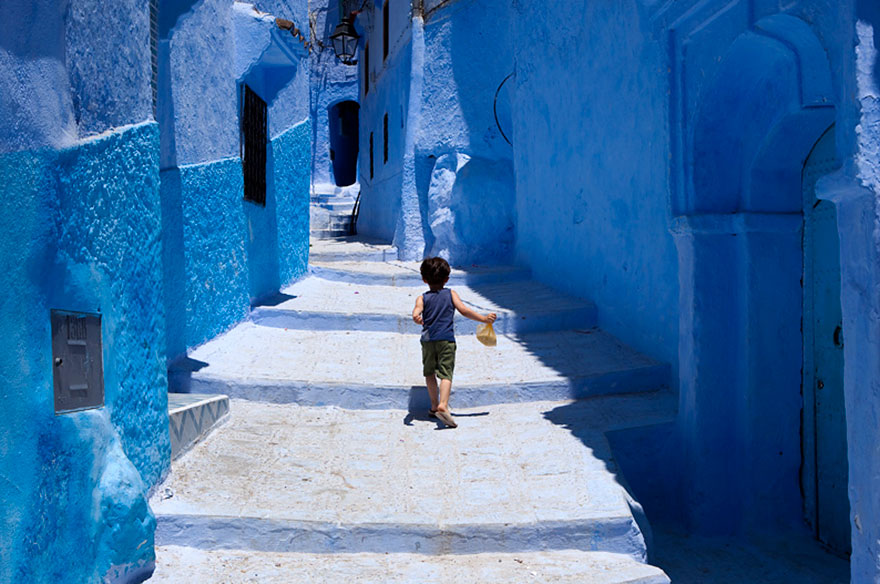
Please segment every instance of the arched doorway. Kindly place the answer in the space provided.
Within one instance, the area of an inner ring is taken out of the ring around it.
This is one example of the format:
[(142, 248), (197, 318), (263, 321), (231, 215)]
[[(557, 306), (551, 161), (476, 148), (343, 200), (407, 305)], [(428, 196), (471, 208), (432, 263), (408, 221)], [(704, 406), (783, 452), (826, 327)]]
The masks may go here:
[(343, 101), (330, 106), (328, 110), (328, 115), (330, 146), (330, 154), (335, 184), (340, 187), (354, 184), (357, 179), (358, 140), (359, 136), (359, 104), (354, 101)]
[(783, 14), (761, 20), (731, 43), (711, 81), (699, 88), (700, 97), (688, 140), (685, 186), (674, 231), (679, 255), (681, 434), (684, 444), (684, 464), (689, 473), (685, 489), (690, 527), (697, 531), (730, 533), (784, 529), (803, 524), (804, 508), (801, 495), (803, 463), (810, 454), (803, 452), (804, 280), (804, 164), (817, 141), (835, 120), (834, 96), (827, 56), (806, 22)]
[(803, 457), (801, 484), (804, 495), (804, 516), (818, 539), (839, 553), (848, 554), (850, 550), (849, 504), (847, 488), (848, 471), (843, 369), (844, 361), (843, 345), (844, 336), (840, 296), (840, 249), (835, 204), (816, 197), (816, 181), (841, 166), (835, 151), (835, 126), (831, 126), (818, 141), (808, 156), (803, 168), (802, 179), (804, 202), (804, 294), (803, 335), (804, 342), (802, 447)]

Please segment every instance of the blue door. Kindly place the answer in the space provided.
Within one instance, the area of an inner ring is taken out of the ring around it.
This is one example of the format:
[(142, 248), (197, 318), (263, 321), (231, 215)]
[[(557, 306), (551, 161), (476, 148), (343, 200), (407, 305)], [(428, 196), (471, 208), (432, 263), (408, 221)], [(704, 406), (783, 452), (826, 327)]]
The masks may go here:
[(805, 500), (805, 517), (818, 539), (838, 553), (850, 553), (850, 534), (846, 424), (843, 387), (844, 337), (840, 300), (840, 268), (839, 245), (835, 205), (831, 202), (817, 199), (815, 190), (816, 180), (840, 167), (836, 156), (834, 130), (832, 125), (815, 145), (804, 166), (802, 178), (804, 201), (804, 307), (803, 323), (804, 343), (803, 393), (803, 451), (802, 484)]

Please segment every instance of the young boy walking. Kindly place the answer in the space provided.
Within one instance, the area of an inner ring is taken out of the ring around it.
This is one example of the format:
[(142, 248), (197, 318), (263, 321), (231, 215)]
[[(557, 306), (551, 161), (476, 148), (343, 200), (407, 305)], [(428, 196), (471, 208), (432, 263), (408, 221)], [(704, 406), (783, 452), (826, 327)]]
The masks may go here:
[(430, 290), (419, 296), (416, 300), (412, 315), (413, 321), (422, 326), (421, 340), (423, 371), (431, 402), (430, 416), (439, 418), (443, 423), (452, 428), (458, 427), (450, 412), (448, 404), (451, 390), (456, 348), (454, 336), (453, 317), (456, 309), (466, 318), (485, 323), (493, 323), (496, 319), (496, 313), (490, 313), (484, 316), (466, 307), (455, 291), (443, 287), (448, 282), (451, 270), (447, 261), (439, 257), (423, 260), (420, 270), (423, 281), (429, 286)]

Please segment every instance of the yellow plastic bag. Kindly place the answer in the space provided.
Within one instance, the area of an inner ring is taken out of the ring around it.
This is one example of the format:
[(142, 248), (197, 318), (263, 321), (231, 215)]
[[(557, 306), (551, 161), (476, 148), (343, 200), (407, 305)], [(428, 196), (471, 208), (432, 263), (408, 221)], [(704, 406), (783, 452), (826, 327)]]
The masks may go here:
[(478, 325), (476, 332), (477, 339), (486, 346), (496, 346), (497, 340), (496, 335), (492, 323), (486, 323), (484, 324)]

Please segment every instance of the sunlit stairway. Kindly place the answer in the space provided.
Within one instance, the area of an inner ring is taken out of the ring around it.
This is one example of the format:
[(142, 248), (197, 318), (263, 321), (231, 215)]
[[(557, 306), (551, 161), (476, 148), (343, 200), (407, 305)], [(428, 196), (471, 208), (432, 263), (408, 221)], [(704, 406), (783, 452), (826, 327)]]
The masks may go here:
[(539, 582), (668, 583), (664, 572), (646, 563), (650, 529), (637, 502), (626, 489), (605, 432), (666, 422), (675, 415), (675, 399), (667, 390), (669, 367), (632, 350), (596, 327), (596, 308), (589, 302), (565, 296), (530, 279), (528, 271), (512, 266), (476, 267), (453, 271), (449, 286), (479, 312), (497, 312), (498, 346), (488, 349), (475, 340), (472, 321), (457, 319), (457, 361), (452, 406), (460, 426), (453, 430), (427, 417), (427, 397), (421, 372), (418, 326), (409, 317), (415, 297), (423, 290), (417, 264), (396, 261), (393, 248), (359, 239), (314, 240), (311, 250), (311, 274), (252, 312), (251, 320), (191, 352), (188, 367), (171, 375), (174, 386), (201, 393), (224, 393), (232, 398), (230, 422), (174, 464), (172, 475), (151, 502), (157, 516), (158, 582), (174, 582), (178, 574), (188, 573), (187, 581), (336, 582), (356, 579), (379, 582)]
[(356, 183), (350, 187), (334, 187), (326, 184), (323, 188), (315, 187), (311, 195), (310, 208), (310, 236), (315, 239), (324, 239), (348, 236), (351, 230), (352, 216), (359, 188)]

